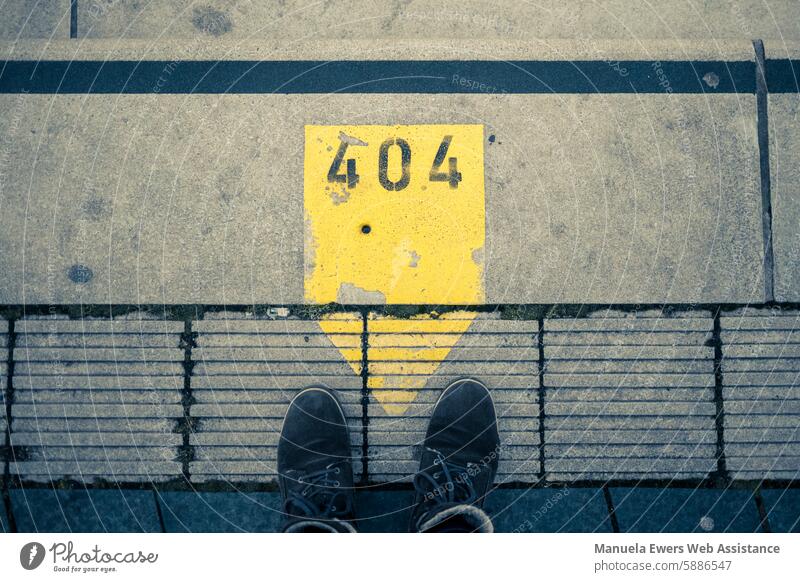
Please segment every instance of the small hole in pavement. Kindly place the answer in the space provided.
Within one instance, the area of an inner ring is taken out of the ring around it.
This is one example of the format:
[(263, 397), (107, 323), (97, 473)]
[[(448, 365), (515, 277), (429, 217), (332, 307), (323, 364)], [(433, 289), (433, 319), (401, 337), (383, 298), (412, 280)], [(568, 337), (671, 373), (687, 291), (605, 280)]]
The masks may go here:
[(371, 226), (367, 224), (365, 224), (361, 226), (361, 232), (364, 234), (369, 234), (371, 231)]

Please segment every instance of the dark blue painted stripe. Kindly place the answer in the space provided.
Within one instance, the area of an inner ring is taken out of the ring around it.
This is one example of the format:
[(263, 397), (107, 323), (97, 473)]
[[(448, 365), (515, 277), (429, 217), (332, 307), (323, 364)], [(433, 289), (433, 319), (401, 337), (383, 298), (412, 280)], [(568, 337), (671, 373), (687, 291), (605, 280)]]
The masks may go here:
[(623, 61), (612, 63), (600, 61), (182, 61), (9, 61), (4, 64), (0, 73), (0, 93), (66, 93), (131, 94), (158, 93), (184, 94), (193, 93), (441, 93), (706, 93), (755, 93), (755, 64), (750, 61)]
[(768, 92), (773, 93), (795, 93), (800, 92), (800, 60), (778, 59), (766, 60), (766, 73)]

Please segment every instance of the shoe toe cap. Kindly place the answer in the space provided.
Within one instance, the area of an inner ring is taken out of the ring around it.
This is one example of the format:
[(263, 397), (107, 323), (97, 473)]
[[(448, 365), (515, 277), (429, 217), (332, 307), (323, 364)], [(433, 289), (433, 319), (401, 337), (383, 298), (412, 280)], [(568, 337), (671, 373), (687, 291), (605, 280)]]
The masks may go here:
[(346, 417), (336, 398), (325, 388), (311, 388), (303, 391), (292, 401), (286, 414), (279, 444), (279, 458), (299, 452), (308, 452), (326, 457), (329, 463), (350, 457), (349, 434)]
[(498, 440), (495, 407), (488, 389), (482, 384), (474, 380), (467, 379), (454, 383), (444, 391), (432, 414), (426, 441), (450, 443), (467, 440), (479, 449), (493, 448)]

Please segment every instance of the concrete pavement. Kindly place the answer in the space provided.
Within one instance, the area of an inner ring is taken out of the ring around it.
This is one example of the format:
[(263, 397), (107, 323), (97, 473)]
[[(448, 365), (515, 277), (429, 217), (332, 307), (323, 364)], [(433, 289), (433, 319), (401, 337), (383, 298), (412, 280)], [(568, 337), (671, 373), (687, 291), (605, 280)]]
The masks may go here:
[[(775, 117), (758, 116), (755, 54), (747, 43), (733, 44), (714, 61), (688, 61), (680, 79), (665, 78), (666, 88), (679, 84), (684, 92), (662, 94), (657, 63), (683, 57), (676, 45), (659, 55), (637, 51), (649, 63), (632, 83), (652, 83), (647, 95), (630, 90), (576, 94), (566, 85), (555, 93), (518, 94), (516, 84), (505, 93), (452, 93), (459, 83), (435, 87), (435, 94), (224, 94), (173, 94), (59, 95), (58, 82), (34, 95), (10, 78), (14, 94), (2, 95), (6, 144), (4, 159), (3, 269), (11, 274), (0, 287), (3, 303), (303, 303), (302, 126), (310, 124), (478, 123), (484, 125), (486, 181), (485, 299), (487, 303), (757, 303), (772, 300), (773, 278), (781, 301), (796, 299), (792, 289), (793, 149), (795, 93), (769, 94)], [(772, 179), (779, 193), (765, 192), (759, 134), (779, 124), (767, 137), (772, 144)], [(546, 53), (544, 58), (567, 71), (578, 48)], [(185, 65), (165, 63), (162, 77), (180, 83)], [(509, 57), (537, 58), (530, 45), (507, 46)], [(404, 58), (426, 57), (430, 51), (423, 46), (403, 52)], [(595, 79), (600, 85), (621, 78), (610, 69)], [(144, 50), (140, 47), (114, 52), (114, 62)], [(75, 56), (64, 47), (49, 49), (49, 58)], [(786, 70), (768, 53), (768, 71)], [(445, 70), (457, 77), (464, 73), (456, 62)], [(784, 73), (772, 83), (783, 88)], [(726, 66), (740, 72), (724, 77)]]
[[(4, 3), (0, 35), (0, 347), (0, 461), (4, 474), (0, 523), (4, 531), (269, 531), (280, 521), (274, 460), (281, 419), (291, 396), (308, 384), (321, 381), (340, 391), (350, 427), (364, 530), (394, 529), (407, 518), (409, 489), (431, 405), (454, 377), (476, 376), (494, 391), (503, 441), (499, 485), (487, 501), (501, 531), (792, 531), (798, 528), (797, 474), (800, 469), (798, 219), (800, 11), (796, 2), (669, 3), (577, 2), (556, 6), (447, 0), (433, 8), (422, 2), (195, 2), (143, 3), (54, 0), (35, 4), (15, 0)], [(381, 273), (365, 285), (338, 268), (324, 270), (321, 284), (341, 305), (314, 305), (312, 290), (317, 258)], [(309, 165), (308, 126), (332, 126), (330, 140), (314, 143), (317, 161)], [(454, 220), (466, 186), (482, 210)], [(378, 270), (373, 252), (335, 253), (351, 245), (385, 245)], [(309, 224), (335, 210), (346, 218), (328, 229)], [(448, 271), (431, 259), (443, 250), (457, 255)], [(446, 221), (483, 227), (463, 236)], [(342, 143), (351, 148), (337, 168), (334, 155)], [(420, 307), (384, 306), (388, 296)], [(434, 128), (454, 133), (414, 141)]]

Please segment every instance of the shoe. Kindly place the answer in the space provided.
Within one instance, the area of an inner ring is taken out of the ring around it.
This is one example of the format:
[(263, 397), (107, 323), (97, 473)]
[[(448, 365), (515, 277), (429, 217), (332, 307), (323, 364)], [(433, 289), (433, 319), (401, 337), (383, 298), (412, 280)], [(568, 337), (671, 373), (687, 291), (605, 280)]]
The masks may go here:
[(334, 392), (323, 385), (305, 388), (292, 400), (285, 416), (277, 451), (277, 465), (284, 512), (286, 517), (282, 532), (354, 532), (354, 481), (349, 430), (344, 412)]
[(494, 405), (488, 389), (478, 381), (466, 379), (456, 381), (445, 390), (434, 407), (425, 439), (419, 473), (414, 476), (415, 501), (410, 530), (416, 532), (493, 532), (493, 526), (489, 516), (482, 510), (484, 499), (492, 486), (497, 471), (500, 445)]

